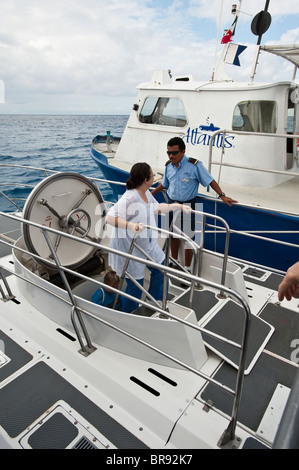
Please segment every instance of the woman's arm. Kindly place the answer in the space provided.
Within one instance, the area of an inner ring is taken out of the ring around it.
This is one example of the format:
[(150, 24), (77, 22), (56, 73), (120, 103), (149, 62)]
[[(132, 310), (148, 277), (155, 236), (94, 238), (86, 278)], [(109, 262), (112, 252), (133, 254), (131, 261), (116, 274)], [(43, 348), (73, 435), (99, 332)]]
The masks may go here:
[(189, 206), (185, 204), (173, 203), (171, 204), (161, 203), (156, 211), (157, 213), (161, 213), (163, 214), (178, 210), (182, 210), (181, 211), (189, 214), (191, 209), (190, 206)]
[(141, 232), (144, 228), (142, 223), (136, 223), (130, 222), (120, 217), (114, 217), (108, 214), (107, 214), (106, 218), (106, 222), (110, 225), (120, 229), (128, 229), (136, 233)]

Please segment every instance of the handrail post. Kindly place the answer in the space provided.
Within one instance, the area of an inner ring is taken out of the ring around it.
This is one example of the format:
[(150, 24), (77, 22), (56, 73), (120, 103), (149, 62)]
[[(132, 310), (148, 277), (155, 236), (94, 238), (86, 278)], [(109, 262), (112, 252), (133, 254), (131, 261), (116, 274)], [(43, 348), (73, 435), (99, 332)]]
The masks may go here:
[(250, 317), (251, 313), (248, 305), (244, 301), (240, 296), (241, 304), (242, 302), (243, 306), (245, 313), (245, 318), (241, 348), (240, 360), (236, 382), (235, 394), (232, 412), (231, 420), (227, 428), (222, 435), (218, 442), (218, 446), (222, 447), (235, 440), (235, 433), (237, 422), (237, 418), (240, 405), (241, 397), (243, 386), (245, 370), (245, 364), (247, 353), (249, 338), (249, 331), (251, 323), (251, 319)]
[(7, 293), (6, 295), (1, 285), (0, 283), (0, 292), (2, 296), (2, 301), (6, 302), (15, 298), (15, 296), (13, 295), (7, 280), (2, 271), (2, 267), (0, 267), (0, 275), (5, 287), (7, 291)]
[[(121, 292), (125, 278), (125, 276), (130, 260), (129, 258), (126, 258), (122, 273), (120, 278), (120, 282), (119, 289)], [(129, 249), (128, 254), (132, 254), (137, 236), (139, 235), (137, 234), (135, 234), (132, 240), (131, 245)], [(119, 296), (118, 292), (117, 294), (113, 304), (113, 309), (115, 309)]]
[[(221, 277), (221, 285), (225, 285), (226, 274), (228, 258), (229, 243), (230, 237), (230, 228), (226, 221), (222, 218), (213, 214), (206, 214), (203, 212), (192, 210), (192, 212), (202, 214), (204, 219), (204, 226), (206, 223), (206, 218), (207, 216), (216, 220), (218, 220), (223, 223), (224, 227), (225, 227), (226, 235), (225, 247), (223, 257), (223, 261)], [(223, 290), (219, 293), (218, 297), (221, 298), (226, 298), (225, 294), (224, 294)], [(197, 275), (200, 277), (202, 260), (200, 260), (200, 270)], [(203, 249), (203, 243), (199, 248), (201, 253)], [(204, 228), (202, 232), (204, 234), (205, 230)]]
[(55, 251), (53, 247), (47, 231), (43, 227), (42, 232), (47, 244), (51, 252), (51, 254), (55, 262), (57, 268), (62, 279), (64, 285), (73, 305), (71, 316), (73, 322), (73, 315), (75, 311), (78, 318), (87, 343), (86, 347), (83, 343), (81, 339), (80, 334), (76, 327), (75, 330), (77, 334), (78, 340), (81, 346), (81, 350), (80, 351), (83, 355), (87, 356), (97, 349), (92, 345), (88, 332), (86, 328), (82, 317), (80, 313), (77, 309), (76, 302), (64, 271), (61, 267), (59, 260)]

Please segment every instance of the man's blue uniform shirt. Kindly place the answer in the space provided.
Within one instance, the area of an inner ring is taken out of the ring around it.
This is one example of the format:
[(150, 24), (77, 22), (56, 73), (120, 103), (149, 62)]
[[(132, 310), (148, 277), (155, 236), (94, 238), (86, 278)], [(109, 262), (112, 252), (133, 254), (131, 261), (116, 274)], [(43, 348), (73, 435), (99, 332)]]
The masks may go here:
[(166, 166), (162, 182), (162, 185), (167, 189), (167, 193), (170, 198), (175, 201), (182, 201), (180, 202), (188, 201), (196, 197), (198, 190), (198, 185), (200, 184), (206, 188), (214, 179), (209, 173), (201, 162), (199, 161), (195, 164), (189, 161), (185, 154), (178, 167), (171, 163)]

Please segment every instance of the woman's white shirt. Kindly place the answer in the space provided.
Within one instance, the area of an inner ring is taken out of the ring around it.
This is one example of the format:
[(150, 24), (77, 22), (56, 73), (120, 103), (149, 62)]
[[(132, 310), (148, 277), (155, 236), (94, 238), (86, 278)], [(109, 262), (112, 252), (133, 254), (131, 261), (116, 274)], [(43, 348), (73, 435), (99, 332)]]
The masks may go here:
[[(156, 227), (155, 211), (158, 210), (159, 204), (149, 191), (145, 192), (148, 203), (143, 200), (136, 189), (127, 190), (124, 194), (108, 213), (111, 217), (120, 217), (130, 222), (137, 223), (142, 223), (149, 226)], [(158, 244), (158, 233), (156, 230), (144, 229), (139, 235), (137, 239), (138, 245), (155, 261), (160, 264), (164, 261), (165, 256)], [(135, 233), (127, 229), (121, 229), (113, 227), (111, 235), (110, 247), (126, 253), (128, 253)], [(127, 270), (135, 279), (140, 279), (144, 278), (145, 264), (130, 260)], [(121, 276), (126, 258), (115, 254), (109, 253), (109, 264), (116, 273)], [(132, 254), (144, 259), (146, 257), (135, 247)]]

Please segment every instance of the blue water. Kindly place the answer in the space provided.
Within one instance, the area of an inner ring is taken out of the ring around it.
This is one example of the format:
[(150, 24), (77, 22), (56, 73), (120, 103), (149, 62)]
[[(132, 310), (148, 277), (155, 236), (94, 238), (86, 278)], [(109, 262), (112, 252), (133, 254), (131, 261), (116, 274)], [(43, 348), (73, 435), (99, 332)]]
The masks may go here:
[[(99, 168), (89, 156), (89, 151), (92, 140), (98, 134), (104, 135), (109, 130), (113, 136), (122, 136), (125, 127), (129, 116), (103, 116), (69, 115), (65, 116), (33, 115), (0, 115), (0, 164), (6, 164), (23, 165), (59, 171), (77, 172), (88, 177), (103, 177)], [(39, 180), (32, 170), (1, 168), (1, 183), (23, 182), (29, 185), (35, 185)], [(10, 197), (17, 198), (18, 205), (22, 206), (23, 201), (32, 189), (24, 188), (12, 191), (10, 186), (1, 185), (0, 190)], [(6, 211), (15, 208), (0, 194), (0, 211)], [(102, 189), (105, 193), (105, 184)]]

